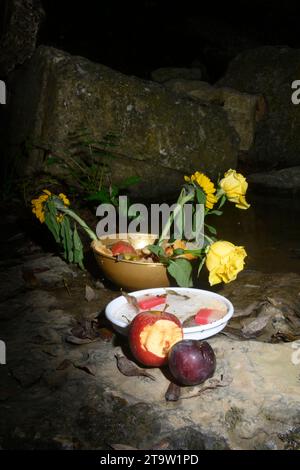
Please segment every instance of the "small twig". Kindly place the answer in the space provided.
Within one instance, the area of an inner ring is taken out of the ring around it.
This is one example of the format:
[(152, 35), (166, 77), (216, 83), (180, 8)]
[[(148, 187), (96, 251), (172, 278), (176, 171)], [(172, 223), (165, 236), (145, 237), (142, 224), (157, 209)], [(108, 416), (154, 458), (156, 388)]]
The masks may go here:
[(64, 287), (65, 287), (68, 293), (69, 297), (71, 297), (71, 293), (69, 287), (65, 278), (63, 278)]
[(200, 389), (196, 394), (192, 395), (190, 395), (182, 396), (181, 399), (187, 399), (191, 398), (198, 397), (203, 393), (208, 390), (214, 390), (218, 388), (225, 387), (231, 384), (231, 380), (223, 383), (221, 382), (215, 382), (210, 385), (205, 386)]

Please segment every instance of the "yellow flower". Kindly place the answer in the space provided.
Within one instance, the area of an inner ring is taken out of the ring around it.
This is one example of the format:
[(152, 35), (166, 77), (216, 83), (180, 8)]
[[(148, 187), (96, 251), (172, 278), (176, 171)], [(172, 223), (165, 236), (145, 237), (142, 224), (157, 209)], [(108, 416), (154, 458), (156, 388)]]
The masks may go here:
[(244, 269), (244, 259), (247, 255), (247, 254), (244, 248), (240, 246), (236, 246), (228, 241), (217, 241), (210, 246), (206, 259), (206, 266), (209, 272), (209, 282), (211, 286), (221, 282), (228, 283), (236, 279), (238, 273)]
[(214, 194), (216, 191), (215, 187), (213, 183), (206, 175), (202, 173), (197, 171), (192, 175), (190, 177), (186, 176), (184, 178), (186, 182), (196, 182), (198, 185), (204, 192), (206, 196), (206, 208), (208, 209), (212, 209), (214, 205), (217, 201), (217, 197)]
[(245, 178), (242, 174), (238, 173), (234, 170), (230, 169), (225, 174), (223, 179), (219, 183), (221, 188), (226, 195), (227, 199), (235, 204), (237, 208), (243, 209), (247, 209), (251, 206), (246, 202), (245, 196), (248, 186), (248, 184)]
[(65, 206), (69, 206), (70, 204), (70, 202), (66, 196), (62, 193), (60, 193), (58, 197), (62, 200)]
[(32, 206), (32, 211), (40, 221), (42, 223), (45, 221), (44, 204), (51, 195), (51, 192), (45, 189), (43, 192), (45, 194), (40, 195), (38, 199), (34, 199), (31, 201), (33, 208)]
[[(49, 190), (45, 189), (43, 191), (44, 194), (41, 194), (37, 199), (33, 199), (31, 202), (33, 207), (32, 206), (32, 211), (40, 221), (42, 223), (44, 223), (45, 219), (45, 214), (44, 205), (45, 203), (49, 198), (52, 194)], [(66, 196), (62, 193), (60, 193), (58, 197), (61, 199), (65, 206), (69, 206), (70, 202)], [(61, 222), (63, 218), (63, 214), (59, 214), (57, 217), (57, 222)]]

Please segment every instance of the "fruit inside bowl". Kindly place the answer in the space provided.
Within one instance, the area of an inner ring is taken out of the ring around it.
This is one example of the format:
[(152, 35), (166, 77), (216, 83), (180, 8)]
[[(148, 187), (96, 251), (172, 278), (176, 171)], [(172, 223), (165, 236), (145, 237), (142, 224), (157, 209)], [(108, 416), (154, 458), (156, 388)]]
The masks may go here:
[(229, 300), (218, 294), (209, 291), (191, 288), (175, 288), (163, 288), (149, 289), (133, 292), (132, 294), (118, 297), (108, 304), (106, 308), (106, 315), (113, 325), (116, 331), (122, 334), (127, 334), (131, 323), (138, 313), (148, 311), (165, 312), (176, 316), (182, 324), (184, 339), (203, 339), (211, 336), (222, 330), (232, 316), (234, 311), (233, 306)]
[(155, 234), (131, 233), (122, 233), (118, 234), (113, 234), (109, 236), (103, 236), (98, 240), (93, 241), (91, 245), (97, 262), (105, 275), (110, 281), (126, 290), (133, 290), (158, 287), (166, 287), (170, 285), (169, 276), (168, 278), (166, 266), (159, 262), (156, 262), (153, 257), (146, 252), (141, 251), (148, 245), (154, 243), (157, 237)]

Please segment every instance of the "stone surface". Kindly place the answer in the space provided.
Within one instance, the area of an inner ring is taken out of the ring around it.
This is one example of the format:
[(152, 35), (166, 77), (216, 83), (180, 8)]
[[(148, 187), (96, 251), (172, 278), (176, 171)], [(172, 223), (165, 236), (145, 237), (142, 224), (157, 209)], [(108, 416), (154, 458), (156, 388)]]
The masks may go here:
[(194, 67), (190, 68), (170, 67), (164, 67), (154, 70), (151, 74), (151, 78), (155, 81), (161, 83), (167, 82), (168, 80), (175, 79), (197, 80), (201, 80), (205, 79), (206, 74), (204, 66), (202, 68), (198, 68)]
[(220, 106), (226, 111), (229, 121), (236, 131), (240, 140), (239, 145), (240, 153), (247, 151), (251, 148), (255, 137), (255, 133), (257, 122), (261, 120), (265, 112), (265, 102), (262, 95), (243, 93), (228, 87), (215, 87), (203, 81), (193, 80), (180, 80), (174, 79), (163, 83), (166, 87), (178, 93), (184, 93), (205, 103), (213, 103)]
[(21, 143), (26, 139), (38, 147), (28, 150), (29, 155), (25, 165), (22, 159), (22, 164), (29, 173), (45, 170), (55, 172), (55, 165), (45, 167), (45, 148), (60, 155), (69, 142), (71, 132), (75, 132), (86, 128), (99, 140), (103, 139), (109, 132), (118, 136), (117, 145), (113, 151), (116, 157), (110, 161), (113, 179), (117, 182), (131, 175), (141, 176), (142, 183), (134, 187), (135, 193), (145, 196), (163, 194), (176, 190), (182, 181), (182, 175), (200, 168), (214, 178), (229, 167), (235, 167), (238, 147), (238, 137), (228, 121), (227, 116), (223, 109), (213, 105), (205, 106), (183, 96), (178, 97), (158, 84), (123, 75), (102, 65), (93, 63), (81, 57), (76, 57), (52, 48), (40, 47), (26, 67), (16, 75), (14, 84), (9, 85), (16, 90), (10, 103), (10, 110), (12, 114), (11, 128), (19, 131), (7, 136), (10, 140), (10, 151), (15, 155), (18, 151)]
[(247, 178), (250, 184), (258, 188), (275, 190), (283, 191), (296, 192), (300, 191), (300, 165), (295, 167), (286, 168), (279, 170), (275, 170), (267, 172), (255, 173), (248, 176)]
[(10, 0), (1, 10), (4, 16), (3, 21), (0, 51), (0, 76), (6, 76), (17, 66), (23, 63), (33, 55), (36, 45), (39, 29), (44, 13), (40, 0), (27, 0), (23, 1), (17, 0)]
[[(116, 354), (126, 354), (131, 360), (126, 339), (113, 334), (111, 341), (104, 341), (98, 335), (85, 344), (77, 345), (68, 343), (65, 338), (95, 321), (101, 327), (108, 326), (103, 317), (103, 309), (110, 300), (119, 295), (118, 291), (109, 290), (106, 283), (98, 290), (99, 296), (88, 302), (85, 298), (85, 285), (96, 286), (89, 274), (67, 266), (75, 275), (68, 277), (68, 289), (54, 278), (49, 278), (47, 283), (20, 287), (19, 281), (22, 274), (22, 264), (14, 264), (4, 238), (1, 242), (2, 258), (1, 270), (6, 270), (5, 262), (15, 270), (11, 280), (10, 297), (2, 298), (0, 306), (6, 317), (0, 316), (0, 336), (7, 344), (7, 365), (0, 365), (0, 446), (4, 449), (108, 449), (117, 444), (143, 449), (299, 449), (300, 409), (299, 383), (300, 365), (300, 341), (283, 342), (277, 337), (277, 342), (270, 343), (271, 338), (278, 330), (300, 335), (299, 329), (300, 275), (295, 273), (267, 274), (255, 271), (242, 271), (236, 281), (217, 290), (233, 301), (235, 313), (228, 330), (208, 340), (216, 353), (217, 367), (214, 377), (203, 385), (183, 388), (179, 402), (165, 402), (165, 394), (169, 383), (167, 370), (151, 369), (155, 382), (145, 377), (124, 377), (116, 366)], [(244, 321), (255, 321), (267, 312), (271, 313), (271, 323), (254, 340), (232, 334), (232, 330), (243, 331)], [(52, 269), (62, 270), (63, 262), (39, 249), (37, 265), (48, 265), (51, 258)], [(23, 262), (31, 262), (32, 254), (23, 249)], [(20, 237), (15, 245), (30, 247)]]
[(300, 50), (283, 47), (266, 46), (242, 52), (230, 63), (226, 75), (218, 82), (218, 86), (228, 86), (245, 93), (263, 94), (266, 100), (267, 112), (264, 117), (258, 125), (254, 145), (251, 151), (247, 157), (247, 161), (255, 168), (269, 169), (299, 165), (300, 161), (300, 117), (299, 106), (294, 105), (291, 100), (293, 91), (291, 87), (294, 80), (299, 79)]

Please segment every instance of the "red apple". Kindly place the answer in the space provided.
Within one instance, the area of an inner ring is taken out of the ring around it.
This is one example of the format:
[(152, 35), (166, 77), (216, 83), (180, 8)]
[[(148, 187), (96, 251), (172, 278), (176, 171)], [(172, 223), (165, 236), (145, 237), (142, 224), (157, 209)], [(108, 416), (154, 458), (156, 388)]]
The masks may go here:
[(129, 243), (125, 241), (119, 241), (115, 243), (110, 247), (110, 248), (114, 257), (120, 254), (136, 254), (136, 251), (133, 246)]
[(129, 332), (129, 344), (133, 355), (137, 361), (147, 366), (159, 367), (166, 363), (169, 351), (172, 346), (183, 338), (183, 331), (180, 320), (174, 315), (168, 312), (154, 311), (146, 311), (138, 314), (133, 320), (130, 325)]

